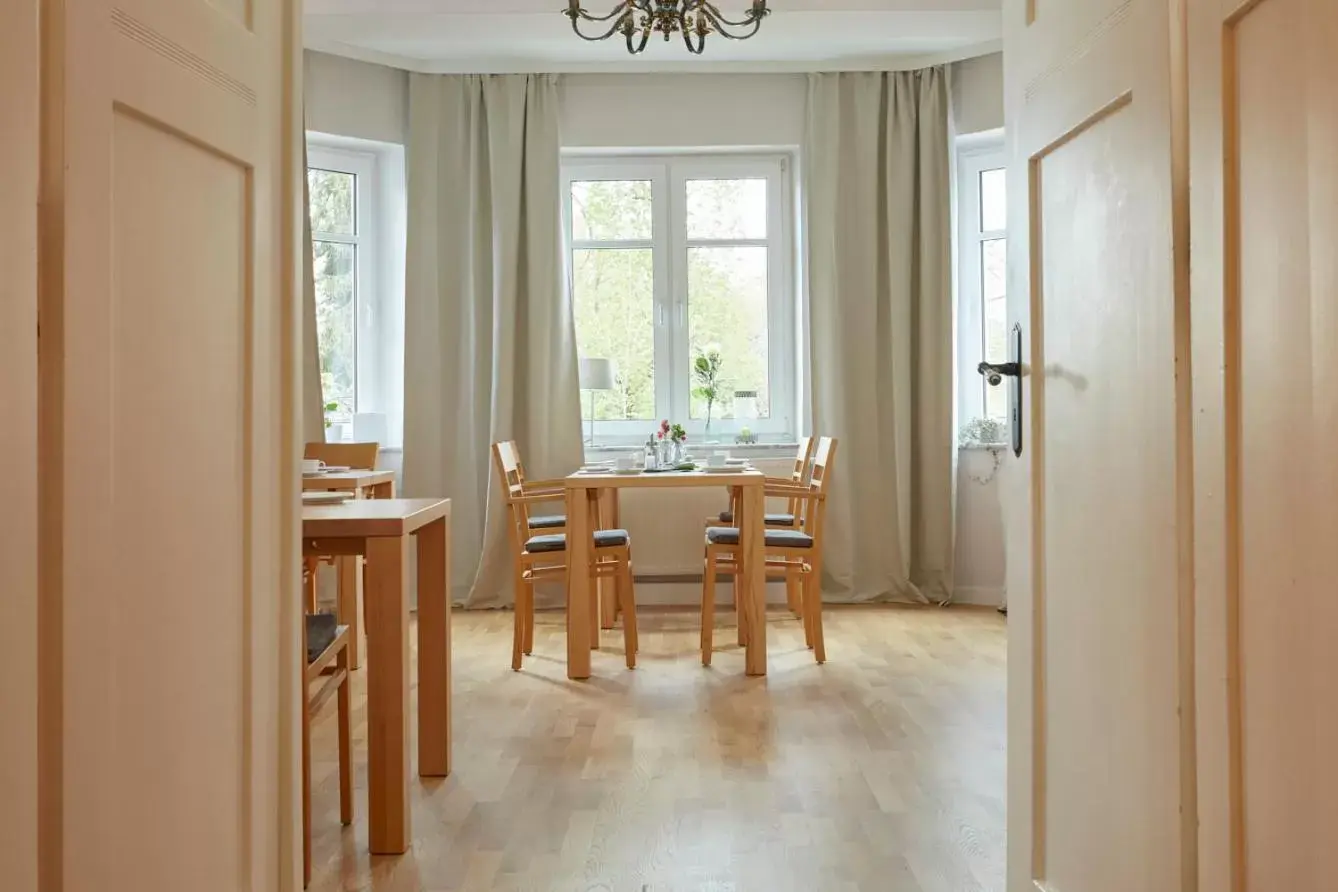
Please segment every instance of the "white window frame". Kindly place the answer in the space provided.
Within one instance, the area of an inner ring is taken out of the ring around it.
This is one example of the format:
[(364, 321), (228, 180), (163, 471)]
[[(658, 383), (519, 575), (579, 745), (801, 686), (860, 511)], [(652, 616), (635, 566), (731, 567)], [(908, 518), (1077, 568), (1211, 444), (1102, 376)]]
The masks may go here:
[(347, 418), (341, 416), (333, 420), (345, 424), (345, 440), (352, 437), (352, 416), (367, 406), (377, 404), (380, 385), (377, 325), (379, 314), (377, 310), (380, 219), (379, 209), (380, 201), (379, 167), (377, 153), (353, 150), (322, 143), (319, 139), (308, 136), (307, 168), (355, 175), (355, 234), (333, 233), (312, 230), (313, 241), (326, 241), (352, 245), (355, 249), (354, 338), (354, 403)]
[[(583, 249), (616, 248), (652, 249), (654, 259), (655, 416), (683, 424), (692, 440), (700, 441), (705, 433), (705, 419), (689, 419), (691, 397), (689, 352), (687, 263), (691, 247), (768, 247), (768, 368), (771, 418), (750, 421), (749, 428), (765, 442), (792, 442), (798, 434), (798, 366), (794, 256), (792, 158), (788, 154), (712, 155), (695, 154), (655, 156), (565, 156), (563, 160), (563, 225), (568, 293), (574, 293), (572, 253)], [(768, 183), (768, 237), (763, 239), (689, 239), (686, 232), (686, 183), (693, 179), (766, 179)], [(573, 182), (642, 180), (651, 181), (654, 205), (652, 238), (635, 240), (574, 240), (571, 231), (571, 194)], [(643, 443), (657, 421), (598, 421), (598, 438), (603, 444), (616, 445)], [(713, 437), (732, 440), (733, 432), (718, 419), (713, 424)]]
[(986, 340), (981, 252), (982, 242), (1008, 237), (1007, 230), (987, 231), (981, 228), (980, 200), (980, 176), (982, 172), (1007, 167), (1007, 156), (1002, 131), (991, 131), (963, 136), (957, 139), (957, 226), (959, 405), (959, 426), (985, 415), (987, 383), (977, 370), (978, 364), (986, 358)]

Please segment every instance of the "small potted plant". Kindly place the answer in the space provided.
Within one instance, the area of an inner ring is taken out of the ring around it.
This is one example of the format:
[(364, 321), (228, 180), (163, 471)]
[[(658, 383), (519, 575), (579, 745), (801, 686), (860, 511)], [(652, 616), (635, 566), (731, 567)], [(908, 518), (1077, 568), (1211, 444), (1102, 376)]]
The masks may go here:
[(959, 432), (959, 445), (966, 447), (988, 447), (1002, 445), (1007, 441), (1007, 428), (1004, 422), (993, 418), (977, 417), (964, 425)]

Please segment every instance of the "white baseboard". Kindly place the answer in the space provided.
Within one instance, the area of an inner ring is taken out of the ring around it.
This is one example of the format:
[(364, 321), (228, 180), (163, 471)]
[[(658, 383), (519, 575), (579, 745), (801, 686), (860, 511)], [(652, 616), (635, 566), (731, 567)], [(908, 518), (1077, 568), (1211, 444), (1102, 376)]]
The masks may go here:
[(959, 586), (954, 589), (952, 603), (959, 604), (998, 607), (1006, 603), (1006, 593), (1002, 587), (977, 586)]

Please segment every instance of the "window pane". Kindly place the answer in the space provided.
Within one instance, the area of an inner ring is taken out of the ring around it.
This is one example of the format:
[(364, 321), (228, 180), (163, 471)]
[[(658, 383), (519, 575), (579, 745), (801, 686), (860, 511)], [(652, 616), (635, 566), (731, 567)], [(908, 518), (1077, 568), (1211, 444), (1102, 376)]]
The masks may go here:
[(687, 180), (687, 230), (689, 239), (762, 239), (768, 237), (768, 181), (764, 179)]
[(1007, 239), (988, 239), (981, 243), (982, 294), (985, 300), (1004, 297), (1006, 293), (1007, 275)]
[(355, 197), (356, 189), (356, 175), (312, 168), (308, 170), (312, 231), (353, 236), (356, 231)]
[(572, 183), (572, 238), (577, 241), (594, 240), (624, 240), (651, 239), (653, 230), (653, 194), (651, 181), (630, 180), (626, 181), (578, 181)]
[(981, 232), (1004, 231), (1007, 227), (1007, 210), (1006, 169), (1000, 168), (980, 172), (981, 218)]
[[(985, 354), (989, 362), (1001, 363), (1008, 361), (1008, 324), (1006, 292), (1007, 278), (1007, 239), (994, 239), (981, 242), (981, 258)], [(1007, 385), (996, 387), (986, 386), (986, 412), (989, 417), (1004, 418), (1007, 414)]]
[(355, 319), (356, 245), (317, 240), (313, 244), (318, 340), (324, 401), (340, 403), (339, 415), (350, 414), (355, 411), (356, 361), (355, 342)]
[[(757, 391), (757, 418), (770, 418), (768, 367), (768, 249), (764, 247), (698, 248), (688, 250), (688, 300), (689, 360), (695, 369), (697, 357), (717, 348), (721, 358), (717, 398), (711, 408), (711, 419), (733, 418), (735, 413), (735, 391)], [(708, 399), (700, 392), (704, 384), (693, 375), (690, 416), (694, 420), (706, 420)]]
[[(617, 365), (617, 391), (594, 393), (595, 418), (606, 420), (652, 420), (655, 416), (653, 300), (654, 278), (653, 252), (649, 249), (585, 249), (573, 251), (573, 290), (578, 348), (581, 357), (612, 359)], [(583, 416), (589, 417), (589, 394), (583, 394)]]

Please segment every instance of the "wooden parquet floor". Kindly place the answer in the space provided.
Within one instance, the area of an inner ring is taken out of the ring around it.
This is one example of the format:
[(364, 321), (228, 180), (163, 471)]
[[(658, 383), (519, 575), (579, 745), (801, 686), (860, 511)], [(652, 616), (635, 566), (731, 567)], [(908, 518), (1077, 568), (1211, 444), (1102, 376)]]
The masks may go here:
[[(631, 673), (622, 665), (621, 632), (605, 633), (591, 682), (574, 684), (565, 678), (562, 614), (540, 614), (533, 656), (519, 675), (509, 670), (511, 613), (454, 613), (454, 774), (444, 781), (413, 781), (414, 848), (401, 858), (371, 857), (366, 850), (365, 671), (353, 674), (356, 824), (339, 826), (333, 703), (316, 720), (313, 744), (314, 892), (513, 892), (1002, 892), (1004, 887), (1005, 637), (1003, 618), (986, 609), (873, 607), (832, 609), (826, 613), (829, 664), (819, 667), (804, 647), (801, 625), (781, 612), (769, 616), (770, 674), (764, 681), (744, 677), (742, 651), (727, 646), (705, 670), (697, 655), (698, 619), (694, 612), (642, 612), (640, 668)], [(727, 613), (717, 619), (722, 631), (734, 618)], [(732, 644), (732, 628), (716, 640)]]

